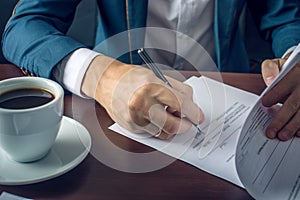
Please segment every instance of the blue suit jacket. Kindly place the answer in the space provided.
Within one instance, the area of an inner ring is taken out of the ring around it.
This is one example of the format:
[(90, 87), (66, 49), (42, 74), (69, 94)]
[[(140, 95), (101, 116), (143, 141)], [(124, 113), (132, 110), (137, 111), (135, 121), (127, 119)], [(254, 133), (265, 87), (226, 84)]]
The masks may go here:
[[(7, 25), (3, 37), (2, 46), (5, 57), (10, 61), (23, 68), (37, 75), (45, 77), (51, 77), (51, 71), (63, 58), (73, 51), (85, 46), (65, 35), (72, 22), (76, 8), (80, 0), (20, 0), (15, 10), (14, 14)], [(273, 52), (279, 58), (290, 47), (298, 44), (300, 40), (300, 0), (249, 0), (247, 3), (262, 33), (266, 39), (272, 41)], [(214, 29), (216, 48), (217, 64), (220, 71), (244, 72), (249, 72), (249, 67), (247, 54), (239, 28), (239, 16), (247, 0), (215, 0), (215, 6)], [(134, 34), (134, 29), (146, 26), (147, 6), (148, 0), (98, 0), (99, 9), (100, 11), (99, 24), (97, 32), (96, 45), (119, 33), (126, 31), (128, 37), (123, 37), (121, 42), (127, 45), (128, 50), (133, 50), (137, 47), (143, 46), (143, 36)], [(122, 61), (128, 63), (132, 62), (137, 64), (141, 62), (135, 51), (118, 58)], [(113, 52), (118, 50), (118, 43), (116, 42), (101, 49), (102, 53), (112, 56), (114, 56)]]

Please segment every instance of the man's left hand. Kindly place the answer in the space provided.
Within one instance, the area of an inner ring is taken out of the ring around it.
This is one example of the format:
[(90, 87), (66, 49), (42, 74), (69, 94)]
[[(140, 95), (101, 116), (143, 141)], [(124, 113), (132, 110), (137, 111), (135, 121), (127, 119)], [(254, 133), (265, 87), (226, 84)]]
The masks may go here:
[[(295, 135), (300, 137), (300, 60), (289, 73), (278, 83), (269, 91), (263, 96), (262, 100), (262, 104), (267, 107), (270, 107), (279, 103), (283, 103), (278, 112), (269, 125), (266, 130), (266, 136), (270, 138), (277, 138), (283, 141), (289, 140), (291, 138)], [(270, 85), (279, 73), (283, 65), (287, 58), (279, 59), (265, 60), (262, 65), (262, 74), (266, 85)]]

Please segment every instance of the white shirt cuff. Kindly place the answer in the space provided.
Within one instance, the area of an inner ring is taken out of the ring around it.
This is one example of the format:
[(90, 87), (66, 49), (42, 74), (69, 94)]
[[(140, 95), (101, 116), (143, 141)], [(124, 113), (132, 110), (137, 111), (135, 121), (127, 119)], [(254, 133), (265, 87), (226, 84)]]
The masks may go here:
[(81, 88), (84, 76), (90, 64), (95, 57), (102, 54), (99, 53), (86, 48), (80, 48), (75, 51), (65, 58), (54, 68), (53, 73), (54, 78), (66, 89), (75, 94), (84, 98), (90, 98), (88, 97), (82, 93)]

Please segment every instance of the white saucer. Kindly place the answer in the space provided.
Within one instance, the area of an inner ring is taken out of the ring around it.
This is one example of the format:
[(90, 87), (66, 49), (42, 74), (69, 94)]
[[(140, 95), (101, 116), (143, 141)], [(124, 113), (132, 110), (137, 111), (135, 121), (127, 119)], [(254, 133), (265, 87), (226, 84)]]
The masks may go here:
[(54, 145), (46, 157), (38, 161), (30, 163), (19, 163), (12, 160), (8, 158), (5, 152), (0, 149), (0, 184), (5, 185), (19, 185), (30, 184), (48, 180), (63, 174), (69, 171), (75, 167), (85, 159), (88, 154), (91, 147), (91, 138), (86, 128), (78, 122), (70, 118), (63, 116), (61, 127)]

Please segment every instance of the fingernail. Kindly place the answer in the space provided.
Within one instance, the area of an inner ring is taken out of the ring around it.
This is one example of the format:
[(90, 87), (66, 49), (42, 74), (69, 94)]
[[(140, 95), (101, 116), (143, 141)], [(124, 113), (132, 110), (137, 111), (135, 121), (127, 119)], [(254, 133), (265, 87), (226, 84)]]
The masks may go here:
[(298, 130), (296, 134), (297, 137), (300, 137), (300, 130)]
[(203, 113), (200, 114), (199, 124), (201, 124), (205, 119), (205, 117)]
[(271, 139), (274, 139), (276, 137), (277, 133), (277, 129), (273, 128), (269, 128), (271, 129), (267, 130), (267, 137)]
[(266, 81), (265, 79), (267, 85), (269, 85), (273, 82), (274, 78), (273, 76), (269, 76), (271, 77), (266, 77)]
[(290, 131), (285, 129), (281, 131), (280, 131), (278, 135), (278, 138), (281, 140), (285, 141), (290, 139), (292, 135)]

